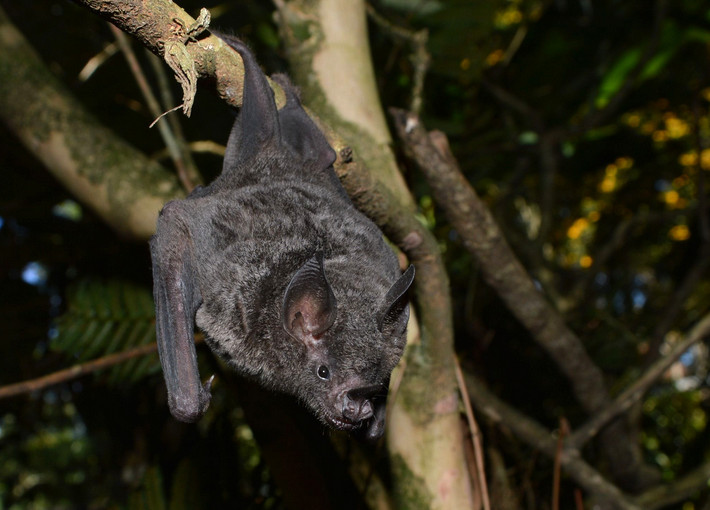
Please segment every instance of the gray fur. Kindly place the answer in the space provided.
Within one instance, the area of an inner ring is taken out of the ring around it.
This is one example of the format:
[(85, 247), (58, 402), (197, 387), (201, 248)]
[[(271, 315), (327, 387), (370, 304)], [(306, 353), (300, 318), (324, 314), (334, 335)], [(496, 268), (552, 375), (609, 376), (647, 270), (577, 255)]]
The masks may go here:
[(383, 433), (384, 407), (390, 373), (402, 355), (407, 317), (406, 292), (413, 278), (413, 267), (401, 276), (396, 256), (386, 244), (378, 228), (352, 205), (333, 172), (334, 152), (301, 107), (296, 93), (285, 76), (274, 77), (287, 92), (287, 105), (277, 113), (271, 90), (251, 54), (239, 40), (222, 36), (241, 55), (245, 64), (244, 104), (229, 139), (222, 175), (207, 187), (196, 190), (187, 199), (167, 203), (159, 219), (157, 233), (151, 241), (159, 350), (168, 389), (171, 412), (182, 421), (194, 421), (203, 414), (209, 403), (209, 385), (200, 384), (192, 338), (194, 321), (205, 333), (209, 346), (238, 372), (253, 377), (269, 388), (295, 395), (327, 425), (351, 431), (359, 430), (373, 440)]

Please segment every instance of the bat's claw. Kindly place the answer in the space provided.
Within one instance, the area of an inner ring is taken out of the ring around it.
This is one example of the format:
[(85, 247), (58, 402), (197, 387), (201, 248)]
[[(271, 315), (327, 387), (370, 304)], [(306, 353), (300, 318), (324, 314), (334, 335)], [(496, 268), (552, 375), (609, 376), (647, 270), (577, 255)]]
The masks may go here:
[(215, 375), (213, 375), (204, 383), (203, 388), (209, 395), (211, 388), (211, 387), (215, 377)]

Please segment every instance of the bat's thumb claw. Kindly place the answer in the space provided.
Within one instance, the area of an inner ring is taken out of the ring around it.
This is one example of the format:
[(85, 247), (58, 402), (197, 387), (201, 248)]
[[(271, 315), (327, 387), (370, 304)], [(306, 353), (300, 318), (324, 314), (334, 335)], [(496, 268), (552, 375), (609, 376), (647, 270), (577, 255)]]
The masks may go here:
[(213, 375), (204, 383), (203, 387), (205, 391), (209, 393), (211, 389), (211, 387), (215, 377), (215, 375)]

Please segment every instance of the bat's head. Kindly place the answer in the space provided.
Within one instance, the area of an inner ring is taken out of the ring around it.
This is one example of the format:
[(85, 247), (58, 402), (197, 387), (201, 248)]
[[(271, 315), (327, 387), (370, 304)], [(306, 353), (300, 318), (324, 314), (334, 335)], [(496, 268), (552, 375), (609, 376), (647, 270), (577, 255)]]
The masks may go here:
[(390, 374), (400, 359), (406, 342), (405, 332), (409, 314), (407, 292), (414, 278), (414, 266), (410, 268), (378, 297), (357, 292), (343, 293), (343, 301), (350, 309), (339, 310), (335, 295), (325, 273), (322, 254), (318, 253), (303, 265), (292, 278), (285, 292), (282, 313), (284, 328), (292, 340), (304, 344), (306, 361), (293, 382), (292, 392), (297, 394), (323, 422), (334, 428), (364, 435), (369, 440), (377, 440), (384, 432), (385, 408)]

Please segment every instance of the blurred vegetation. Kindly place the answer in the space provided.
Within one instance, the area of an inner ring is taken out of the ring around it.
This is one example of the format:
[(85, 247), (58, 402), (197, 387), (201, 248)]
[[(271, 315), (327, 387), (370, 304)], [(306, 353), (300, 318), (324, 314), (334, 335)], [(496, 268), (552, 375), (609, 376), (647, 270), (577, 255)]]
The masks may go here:
[[(422, 116), (428, 128), (446, 132), (464, 173), (490, 207), (520, 259), (581, 338), (614, 392), (620, 390), (710, 310), (708, 184), (710, 157), (710, 6), (704, 1), (472, 0), (379, 0), (372, 6), (394, 24), (416, 30), (427, 28), (432, 64), (426, 79)], [(232, 386), (217, 380), (209, 413), (196, 427), (179, 424), (169, 417), (156, 356), (152, 355), (50, 389), (0, 402), (0, 509), (148, 508), (284, 508), (284, 504), (248, 427)], [(5, 333), (0, 344), (0, 385), (30, 379), (77, 363), (153, 341), (150, 263), (147, 245), (124, 242), (77, 203), (0, 124), (0, 323)], [(450, 273), (459, 353), (464, 362), (509, 403), (553, 429), (563, 415), (574, 425), (584, 418), (560, 373), (480, 279), (477, 267), (431, 199), (426, 182), (403, 161), (406, 177), (419, 204), (421, 216), (438, 237)], [(134, 145), (157, 158), (162, 146), (156, 131), (143, 129), (152, 119), (119, 54), (110, 58), (86, 81), (76, 78), (85, 64), (113, 40), (105, 22), (70, 2), (49, 0), (0, 1), (52, 69), (101, 120)], [(636, 420), (645, 457), (669, 481), (710, 460), (707, 347), (699, 344), (683, 356), (645, 398)], [(249, 40), (268, 72), (287, 70), (268, 2), (250, 0), (210, 4), (188, 0), (179, 3), (192, 14), (205, 5), (213, 14), (213, 26), (226, 27)], [(486, 446), (503, 452), (512, 486), (524, 508), (549, 509), (552, 464), (516, 438), (483, 424)], [(372, 52), (384, 106), (407, 107), (413, 71), (408, 47), (390, 38), (382, 26), (370, 23)], [(188, 139), (226, 142), (233, 116), (203, 85), (191, 119), (182, 122)], [(199, 168), (209, 178), (219, 171), (222, 159), (212, 154), (195, 154)], [(708, 488), (670, 509), (709, 508)], [(221, 372), (222, 366), (202, 347), (198, 349), (203, 373)], [(563, 484), (563, 499), (571, 509), (573, 484)]]

